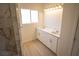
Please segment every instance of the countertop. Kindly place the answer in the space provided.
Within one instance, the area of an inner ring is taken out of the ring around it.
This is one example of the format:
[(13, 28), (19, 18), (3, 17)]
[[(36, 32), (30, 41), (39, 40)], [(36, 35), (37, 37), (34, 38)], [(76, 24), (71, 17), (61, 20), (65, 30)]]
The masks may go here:
[(46, 32), (57, 37), (60, 37), (60, 34), (51, 29), (47, 28), (36, 28), (38, 29)]

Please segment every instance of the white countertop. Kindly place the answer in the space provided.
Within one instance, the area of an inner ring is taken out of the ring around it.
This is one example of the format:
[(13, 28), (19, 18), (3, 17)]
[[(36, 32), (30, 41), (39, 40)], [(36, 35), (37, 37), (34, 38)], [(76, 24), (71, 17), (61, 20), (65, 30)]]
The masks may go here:
[(57, 37), (60, 37), (60, 34), (55, 32), (54, 30), (47, 28), (38, 28), (38, 29), (46, 32)]

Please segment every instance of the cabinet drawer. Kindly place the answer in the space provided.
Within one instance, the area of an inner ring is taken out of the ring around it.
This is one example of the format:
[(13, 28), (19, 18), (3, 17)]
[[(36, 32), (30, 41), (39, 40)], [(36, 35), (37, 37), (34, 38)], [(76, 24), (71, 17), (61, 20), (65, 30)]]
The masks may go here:
[(57, 39), (52, 39), (51, 42), (51, 50), (56, 53), (57, 47)]

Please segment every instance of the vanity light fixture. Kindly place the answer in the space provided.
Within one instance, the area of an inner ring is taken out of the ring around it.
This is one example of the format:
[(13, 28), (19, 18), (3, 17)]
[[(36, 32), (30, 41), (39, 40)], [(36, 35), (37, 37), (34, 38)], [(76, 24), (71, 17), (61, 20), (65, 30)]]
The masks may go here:
[(49, 15), (52, 15), (50, 14), (55, 13), (61, 10), (62, 9), (62, 5), (61, 4), (57, 4), (57, 6), (56, 4), (54, 8), (52, 8), (44, 9), (45, 13)]

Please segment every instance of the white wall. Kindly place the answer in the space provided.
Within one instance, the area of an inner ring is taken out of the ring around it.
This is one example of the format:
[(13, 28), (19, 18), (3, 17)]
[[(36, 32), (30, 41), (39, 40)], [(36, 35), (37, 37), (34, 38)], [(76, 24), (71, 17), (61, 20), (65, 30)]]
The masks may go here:
[(63, 11), (62, 24), (61, 32), (61, 36), (58, 42), (58, 47), (57, 54), (60, 55), (67, 56), (71, 55), (72, 46), (74, 38), (75, 31), (77, 23), (78, 17), (78, 7), (77, 9), (78, 5), (74, 4), (64, 4)]
[[(42, 11), (43, 13), (42, 9), (42, 5), (41, 4), (37, 4), (31, 3), (32, 4), (28, 3), (24, 3), (22, 4), (18, 4), (19, 6), (19, 8), (28, 9), (38, 10), (39, 14), (39, 23), (37, 24), (32, 24), (34, 23), (30, 24), (24, 24), (23, 26), (21, 21), (21, 34), (22, 38), (21, 42), (23, 43), (36, 39), (36, 33), (35, 29), (36, 31), (36, 26), (42, 27), (43, 23), (42, 21), (43, 19), (43, 15)], [(21, 20), (21, 14), (20, 16), (20, 22)]]

